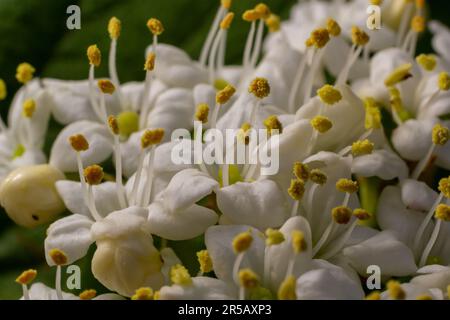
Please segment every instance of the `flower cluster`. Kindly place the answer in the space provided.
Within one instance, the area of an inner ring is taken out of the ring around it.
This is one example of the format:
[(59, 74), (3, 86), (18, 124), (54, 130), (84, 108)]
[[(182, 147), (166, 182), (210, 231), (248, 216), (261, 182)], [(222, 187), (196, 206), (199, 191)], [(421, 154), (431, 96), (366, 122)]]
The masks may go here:
[[(16, 280), (23, 288), (23, 299), (366, 299), (450, 299), (450, 177), (435, 174), (450, 169), (450, 55), (448, 49), (450, 30), (436, 21), (429, 22), (436, 54), (417, 53), (417, 41), (426, 26), (424, 1), (404, 1), (400, 9), (397, 1), (303, 1), (293, 7), (289, 20), (283, 21), (262, 2), (239, 17), (234, 14), (231, 0), (222, 0), (197, 62), (180, 49), (160, 42), (166, 27), (156, 17), (147, 20), (150, 44), (143, 60), (145, 81), (121, 84), (116, 67), (116, 54), (121, 35), (121, 21), (114, 16), (105, 29), (111, 40), (108, 59), (109, 78), (98, 79), (94, 73), (103, 62), (103, 55), (95, 43), (87, 48), (86, 66), (90, 68), (85, 82), (34, 78), (35, 69), (28, 63), (18, 65), (16, 79), (23, 85), (12, 101), (7, 124), (0, 122), (0, 202), (13, 221), (29, 228), (50, 222), (45, 241), (46, 263), (56, 268), (56, 288), (50, 288), (39, 282), (28, 287), (38, 274), (33, 269), (25, 271)], [(247, 154), (244, 164), (173, 163), (171, 156), (181, 141), (172, 141), (171, 133), (180, 127), (193, 133), (182, 144), (199, 139), (201, 150), (212, 147), (205, 129), (238, 129), (238, 140), (222, 152), (226, 153), (243, 146)], [(86, 290), (78, 296), (62, 291), (61, 269), (86, 256), (90, 247), (95, 248), (91, 263), (93, 276), (112, 293), (96, 297), (95, 290)], [(241, 18), (250, 24), (241, 66), (225, 65), (227, 35), (235, 20)], [(193, 239), (202, 240), (202, 251), (189, 253), (199, 261), (195, 275), (179, 258), (170, 243)], [(261, 163), (249, 162), (250, 155), (261, 150), (279, 154), (279, 173), (265, 176)], [(371, 2), (379, 4), (386, 18), (380, 31), (366, 29), (366, 8)], [(65, 126), (53, 142), (49, 160), (43, 151), (50, 116)], [(366, 280), (373, 265), (380, 270), (378, 286), (369, 287)], [(252, 129), (268, 129), (268, 139), (253, 144)], [(0, 99), (6, 98), (6, 86), (0, 80)]]

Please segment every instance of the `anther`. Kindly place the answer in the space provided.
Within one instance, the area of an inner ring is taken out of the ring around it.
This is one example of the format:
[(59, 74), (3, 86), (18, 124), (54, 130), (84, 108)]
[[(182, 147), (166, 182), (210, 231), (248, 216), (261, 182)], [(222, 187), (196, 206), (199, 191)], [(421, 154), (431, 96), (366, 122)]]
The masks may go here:
[(448, 91), (450, 88), (450, 75), (446, 72), (442, 72), (439, 74), (438, 85), (439, 89), (443, 91)]
[(148, 287), (144, 287), (136, 290), (134, 295), (131, 298), (131, 300), (152, 300), (154, 296), (154, 293), (152, 289)]
[(151, 146), (157, 145), (161, 142), (163, 138), (165, 133), (164, 129), (160, 128), (152, 130), (146, 130), (142, 136), (141, 139), (141, 145), (142, 149), (145, 149)]
[(419, 33), (421, 33), (425, 31), (426, 23), (425, 19), (423, 16), (415, 15), (411, 21), (411, 28), (414, 32)]
[(147, 25), (148, 28), (153, 35), (157, 36), (161, 35), (164, 31), (164, 29), (163, 25), (160, 20), (159, 20), (155, 18), (152, 18), (148, 20)]
[(296, 177), (296, 178), (301, 180), (306, 181), (309, 179), (310, 175), (310, 171), (309, 166), (300, 162), (295, 162), (293, 168), (293, 173)]
[(330, 35), (328, 30), (324, 28), (318, 28), (311, 32), (310, 38), (315, 47), (319, 49), (323, 48), (328, 43), (330, 39)]
[(155, 66), (155, 62), (156, 56), (154, 52), (150, 52), (147, 57), (146, 61), (144, 65), (144, 70), (149, 71), (153, 71)]
[(191, 276), (189, 274), (188, 270), (183, 266), (179, 264), (177, 264), (171, 268), (170, 273), (171, 280), (174, 284), (183, 285), (190, 285), (192, 282)]
[(360, 46), (364, 46), (369, 42), (370, 38), (367, 33), (366, 33), (362, 30), (359, 28), (355, 26), (353, 26), (351, 30), (351, 38), (354, 45)]
[(450, 221), (450, 206), (445, 204), (439, 204), (436, 209), (435, 216), (435, 218), (443, 221), (448, 222)]
[(334, 221), (338, 224), (348, 224), (351, 219), (352, 215), (352, 211), (350, 208), (343, 206), (339, 206), (332, 209), (332, 213), (331, 214)]
[(16, 72), (16, 78), (20, 84), (25, 84), (32, 80), (35, 72), (36, 71), (35, 69), (31, 64), (27, 63), (22, 63), (18, 65)]
[(424, 70), (429, 71), (433, 71), (435, 68), (437, 63), (436, 58), (434, 55), (430, 54), (420, 54), (420, 55), (416, 57), (416, 61)]
[(208, 104), (203, 104), (205, 103), (197, 105), (197, 109), (195, 115), (195, 119), (205, 124), (206, 123), (208, 122), (209, 111), (209, 107)]
[(258, 287), (260, 282), (259, 278), (255, 272), (248, 268), (246, 268), (240, 270), (238, 276), (239, 278), (239, 282), (242, 288), (251, 289)]
[(324, 185), (327, 181), (327, 175), (319, 169), (314, 169), (312, 170), (311, 171), (309, 177), (312, 182), (319, 185)]
[(278, 290), (278, 291), (277, 295), (279, 300), (296, 300), (296, 281), (295, 277), (291, 276), (289, 276), (282, 282)]
[(305, 192), (305, 184), (303, 180), (297, 179), (292, 179), (291, 182), (290, 186), (288, 190), (288, 194), (295, 200), (298, 201), (302, 199)]
[(97, 46), (98, 45), (92, 45), (88, 47), (87, 52), (87, 56), (89, 60), (90, 65), (92, 65), (96, 67), (99, 67), (101, 63), (101, 52)]
[(330, 130), (333, 126), (333, 125), (329, 118), (328, 118), (324, 116), (315, 116), (310, 122), (311, 126), (317, 131), (322, 134), (325, 133)]
[(271, 14), (270, 8), (265, 4), (263, 3), (259, 3), (259, 4), (255, 6), (254, 10), (259, 13), (262, 19), (264, 19), (264, 20), (269, 18)]
[(449, 139), (449, 130), (447, 127), (440, 125), (442, 124), (437, 124), (433, 127), (432, 134), (432, 140), (435, 145), (439, 145), (441, 146), (445, 145), (448, 141)]
[(243, 232), (239, 234), (233, 239), (232, 244), (233, 249), (235, 253), (241, 253), (247, 251), (251, 245), (253, 241), (253, 238), (250, 232), (246, 231), (248, 232)]
[(334, 20), (330, 18), (330, 19), (327, 20), (327, 28), (328, 32), (331, 36), (336, 37), (340, 35), (341, 33), (341, 28), (339, 24)]
[(102, 93), (112, 95), (115, 91), (115, 87), (113, 83), (109, 80), (99, 80), (98, 82), (98, 86)]
[(405, 292), (398, 281), (393, 280), (389, 280), (391, 281), (388, 281), (387, 286), (389, 297), (394, 300), (403, 300), (406, 298), (406, 294)]
[(364, 221), (369, 220), (372, 216), (369, 212), (361, 208), (358, 208), (353, 211), (353, 215), (359, 220)]
[(220, 28), (223, 30), (228, 30), (230, 27), (234, 19), (234, 13), (230, 12), (223, 18), (223, 19), (220, 24)]
[(26, 99), (23, 104), (23, 108), (22, 113), (24, 117), (28, 118), (32, 118), (33, 115), (36, 109), (36, 102), (32, 99)]
[(85, 137), (81, 134), (77, 134), (69, 137), (69, 142), (74, 150), (78, 152), (85, 151), (89, 149), (89, 144)]
[(114, 135), (119, 135), (120, 131), (119, 132), (119, 127), (118, 122), (116, 117), (112, 115), (111, 114), (108, 118), (108, 124), (111, 131)]
[(236, 89), (231, 85), (227, 85), (224, 89), (219, 91), (216, 95), (216, 103), (220, 105), (223, 105), (227, 103), (235, 93), (236, 91)]
[(394, 70), (384, 81), (385, 86), (390, 87), (395, 85), (412, 77), (411, 71), (412, 67), (412, 64), (408, 63), (401, 65)]
[(274, 14), (271, 14), (265, 21), (265, 23), (269, 30), (269, 32), (274, 33), (279, 31), (281, 26), (281, 24), (280, 17)]
[(102, 181), (104, 177), (104, 173), (103, 168), (98, 165), (93, 165), (89, 166), (84, 169), (84, 173), (85, 181), (90, 185), (99, 185)]
[(0, 101), (4, 100), (5, 98), (6, 100), (7, 94), (7, 90), (6, 85), (3, 79), (0, 79)]
[(322, 88), (318, 89), (317, 94), (323, 103), (327, 104), (328, 105), (333, 105), (341, 101), (342, 97), (342, 96), (339, 90), (332, 86), (327, 84), (322, 87)]
[(15, 282), (16, 282), (23, 285), (27, 285), (31, 283), (36, 277), (37, 273), (37, 271), (33, 269), (30, 269), (23, 272), (16, 278)]
[(248, 90), (248, 92), (252, 94), (256, 97), (260, 99), (263, 99), (269, 96), (271, 89), (268, 80), (264, 78), (255, 78), (250, 84)]
[(450, 199), (450, 177), (448, 178), (442, 178), (439, 183), (438, 189), (446, 198)]
[(298, 230), (294, 230), (291, 234), (292, 247), (295, 254), (299, 254), (307, 250), (307, 243), (303, 232)]
[(200, 266), (200, 270), (202, 274), (204, 274), (213, 271), (213, 263), (208, 251), (206, 250), (202, 250), (196, 253), (197, 257)]
[(79, 298), (82, 300), (90, 300), (94, 298), (97, 294), (96, 290), (92, 289), (87, 289), (89, 290), (85, 290), (79, 294)]
[(367, 139), (363, 140), (359, 140), (353, 143), (351, 149), (353, 156), (358, 156), (367, 155), (372, 153), (374, 149), (374, 143), (373, 143)]
[(109, 20), (108, 27), (108, 32), (110, 36), (111, 39), (117, 39), (120, 37), (121, 31), (121, 21), (115, 17), (113, 17)]
[(358, 191), (359, 189), (358, 183), (359, 182), (348, 179), (342, 178), (344, 179), (339, 179), (336, 184), (336, 189), (341, 192), (350, 193), (354, 193)]
[(49, 255), (53, 262), (58, 266), (66, 265), (68, 261), (67, 255), (61, 250), (56, 248), (49, 250)]
[(277, 131), (279, 135), (280, 134), (281, 134), (283, 129), (282, 126), (282, 125), (277, 116), (273, 115), (271, 115), (263, 121), (264, 126), (265, 126), (268, 131), (269, 135), (273, 135), (273, 131)]
[(265, 231), (266, 239), (266, 246), (278, 245), (285, 241), (285, 238), (283, 233), (278, 230), (272, 229), (273, 228), (269, 228)]

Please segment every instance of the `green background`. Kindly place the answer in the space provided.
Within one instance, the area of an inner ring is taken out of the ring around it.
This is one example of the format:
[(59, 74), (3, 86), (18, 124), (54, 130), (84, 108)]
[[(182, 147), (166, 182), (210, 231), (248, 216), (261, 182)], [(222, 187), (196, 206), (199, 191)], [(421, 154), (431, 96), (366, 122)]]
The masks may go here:
[[(18, 87), (14, 77), (16, 67), (20, 62), (28, 61), (36, 67), (38, 76), (66, 79), (87, 79), (88, 66), (85, 54), (87, 46), (97, 44), (106, 57), (109, 47), (109, 39), (106, 29), (109, 18), (115, 16), (122, 20), (123, 28), (118, 49), (118, 71), (122, 82), (134, 80), (143, 80), (144, 49), (151, 43), (151, 37), (145, 24), (149, 17), (157, 17), (162, 21), (166, 30), (159, 40), (185, 49), (193, 58), (197, 58), (218, 6), (219, 0), (86, 0), (82, 1), (64, 0), (0, 0), (0, 77), (6, 81), (9, 93), (8, 100), (0, 103), (2, 116), (6, 117), (9, 101)], [(53, 286), (54, 271), (46, 266), (44, 259), (43, 242), (47, 225), (34, 230), (28, 230), (15, 226), (4, 213), (0, 211), (0, 299), (15, 299), (21, 296), (20, 286), (14, 283), (15, 277), (26, 268), (38, 268), (38, 280)], [(238, 17), (230, 31), (227, 58), (227, 63), (240, 63), (248, 26)], [(80, 5), (82, 12), (82, 29), (71, 31), (66, 28), (66, 7), (72, 4)], [(448, 16), (450, 5), (449, 1), (432, 1), (430, 5), (432, 17), (448, 24)], [(288, 18), (290, 8), (297, 0), (266, 0), (272, 10), (283, 18)], [(83, 289), (99, 286), (89, 273), (89, 258), (78, 262), (83, 271), (82, 285)], [(200, 248), (201, 239), (197, 239), (190, 242), (173, 243), (181, 254), (187, 251), (183, 249), (191, 246), (190, 255), (184, 259), (191, 258), (190, 265), (191, 273), (195, 272), (196, 265), (192, 262), (192, 247)], [(258, 0), (234, 0), (232, 10), (240, 17), (244, 10), (257, 4)], [(429, 34), (421, 40), (420, 52), (430, 52)], [(108, 76), (105, 62), (98, 72), (98, 76)]]

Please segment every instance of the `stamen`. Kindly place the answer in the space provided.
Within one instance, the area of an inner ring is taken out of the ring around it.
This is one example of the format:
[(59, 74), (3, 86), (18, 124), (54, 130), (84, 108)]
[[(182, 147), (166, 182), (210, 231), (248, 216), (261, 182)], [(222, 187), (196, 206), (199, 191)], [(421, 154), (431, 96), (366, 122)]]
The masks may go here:
[(281, 27), (281, 23), (280, 18), (279, 16), (272, 13), (265, 21), (265, 23), (268, 28), (270, 33), (274, 33), (279, 31)]
[(244, 300), (245, 298), (245, 290), (248, 289), (253, 289), (259, 286), (260, 280), (257, 274), (252, 271), (251, 269), (247, 268), (239, 271), (238, 275), (240, 287), (240, 300)]
[(268, 135), (271, 136), (274, 134), (274, 130), (277, 134), (281, 134), (283, 129), (282, 126), (281, 122), (279, 121), (277, 116), (273, 115), (272, 115), (265, 119), (263, 123), (266, 128), (268, 132)]
[(232, 97), (235, 94), (236, 90), (232, 85), (227, 85), (224, 89), (219, 91), (216, 95), (216, 105), (212, 116), (211, 123), (211, 127), (212, 129), (216, 128), (218, 116), (219, 116), (220, 106), (226, 104)]
[(67, 255), (62, 251), (62, 250), (54, 248), (49, 251), (49, 255), (52, 260), (57, 267), (55, 283), (55, 288), (58, 300), (63, 300), (63, 298), (61, 286), (61, 266), (66, 265), (68, 261)]
[(368, 136), (372, 133), (373, 129), (380, 129), (382, 125), (381, 122), (381, 113), (377, 103), (374, 99), (369, 97), (364, 100), (366, 114), (365, 115), (365, 129), (369, 131), (367, 135)]
[(88, 192), (86, 184), (84, 177), (83, 169), (83, 165), (81, 155), (80, 153), (85, 151), (89, 149), (89, 144), (85, 137), (81, 134), (77, 134), (70, 137), (69, 138), (69, 142), (72, 147), (76, 153), (77, 162), (79, 177), (84, 198), (86, 206), (88, 205)]
[(406, 298), (406, 294), (402, 287), (401, 288), (400, 282), (394, 280), (390, 280), (387, 284), (388, 293), (391, 299), (396, 300), (403, 300)]
[(414, 5), (411, 1), (407, 1), (403, 10), (403, 13), (401, 18), (399, 30), (397, 36), (396, 47), (400, 47), (404, 39), (407, 32), (409, 22), (410, 22), (412, 14), (414, 9)]
[(84, 177), (86, 182), (88, 186), (87, 193), (87, 205), (93, 218), (97, 221), (102, 220), (102, 216), (98, 213), (95, 203), (93, 193), (92, 186), (100, 184), (104, 178), (104, 174), (103, 170), (100, 166), (96, 165), (92, 165), (84, 169)]
[(271, 13), (271, 12), (269, 8), (266, 4), (262, 3), (256, 5), (254, 9), (260, 17), (260, 21), (259, 23), (255, 41), (254, 47), (250, 61), (250, 67), (249, 65), (250, 70), (254, 70), (255, 67), (261, 52), (262, 43), (263, 39), (264, 31), (264, 20), (268, 19), (270, 17)]
[(234, 252), (238, 254), (247, 251), (251, 245), (253, 241), (253, 237), (249, 231), (238, 234), (234, 239), (233, 238), (232, 245)]
[(260, 15), (257, 11), (253, 10), (249, 10), (245, 11), (242, 17), (244, 21), (246, 21), (251, 23), (250, 30), (247, 36), (245, 48), (243, 58), (243, 66), (244, 74), (247, 74), (248, 71), (250, 66), (251, 61), (251, 57), (255, 35), (256, 29), (256, 21), (260, 19)]
[(450, 87), (450, 75), (446, 72), (442, 72), (439, 74), (438, 85), (440, 90), (445, 91), (449, 91)]
[(153, 42), (152, 47), (153, 47), (152, 51), (155, 53), (157, 52), (156, 48), (157, 50), (158, 36), (160, 36), (164, 31), (164, 27), (160, 20), (159, 20), (155, 18), (152, 18), (148, 20), (147, 25), (148, 29), (149, 29), (153, 36)]
[(373, 143), (367, 139), (363, 140), (359, 140), (353, 143), (351, 149), (352, 155), (356, 157), (358, 156), (367, 155), (372, 153), (374, 149), (374, 143)]
[(208, 251), (206, 250), (202, 250), (196, 253), (197, 257), (200, 267), (200, 275), (203, 274), (209, 273), (209, 272), (213, 271), (213, 263)]
[(420, 15), (415, 15), (411, 21), (411, 28), (407, 35), (406, 35), (405, 39), (403, 43), (402, 49), (407, 52), (413, 57), (415, 54), (417, 45), (418, 35), (420, 33), (424, 32), (426, 27), (426, 22), (424, 17)]
[(89, 62), (90, 66), (89, 73), (89, 96), (92, 107), (98, 118), (102, 121), (104, 121), (103, 116), (101, 113), (99, 104), (96, 98), (96, 95), (94, 90), (95, 72), (95, 68), (100, 66), (101, 62), (101, 53), (97, 45), (90, 45), (87, 50), (87, 55)]
[(248, 90), (249, 93), (254, 95), (256, 98), (256, 103), (252, 104), (252, 108), (250, 116), (250, 125), (255, 126), (257, 110), (258, 110), (261, 104), (261, 100), (269, 96), (270, 92), (271, 92), (271, 88), (267, 79), (263, 78), (255, 78), (250, 84)]
[(401, 65), (398, 67), (390, 74), (387, 77), (384, 81), (385, 86), (388, 87), (392, 87), (412, 77), (411, 71), (412, 67), (412, 63), (408, 63)]
[(121, 147), (119, 139), (119, 126), (117, 120), (114, 116), (109, 116), (108, 121), (109, 127), (113, 135), (114, 139), (114, 150), (115, 160), (116, 182), (116, 191), (119, 202), (122, 209), (126, 208), (127, 204), (126, 202), (125, 191), (123, 184), (122, 175), (122, 162)]
[(37, 271), (33, 269), (30, 269), (23, 272), (22, 273), (22, 274), (17, 277), (15, 281), (20, 284), (21, 284), (23, 293), (24, 300), (30, 300), (30, 297), (28, 289), (28, 285), (36, 278), (37, 272)]
[(208, 122), (209, 111), (209, 107), (208, 104), (199, 104), (197, 107), (196, 113), (195, 114), (195, 118), (196, 120), (205, 124)]
[(328, 118), (324, 116), (315, 116), (310, 122), (311, 126), (318, 132), (322, 134), (323, 134), (330, 130), (333, 126), (333, 125), (329, 118)]
[(131, 300), (153, 300), (154, 296), (156, 300), (156, 292), (154, 293), (152, 289), (149, 287), (144, 287), (136, 290), (134, 295), (131, 298)]
[(33, 115), (36, 109), (36, 102), (32, 99), (28, 99), (24, 101), (23, 105), (23, 109), (22, 113), (25, 118), (32, 118)]
[(300, 162), (295, 162), (293, 168), (293, 173), (296, 177), (298, 179), (305, 181), (305, 182), (309, 180), (310, 175), (310, 171), (309, 166)]
[(415, 58), (417, 62), (425, 71), (429, 71), (430, 72), (434, 70), (436, 66), (437, 63), (436, 58), (434, 55), (430, 54), (421, 54)]
[(220, 29), (216, 36), (214, 41), (208, 58), (209, 74), (209, 79), (211, 84), (213, 84), (215, 80), (216, 76), (216, 72), (218, 68), (219, 63), (218, 62), (220, 55), (218, 55), (219, 45), (220, 47), (222, 43), (222, 50), (226, 49), (225, 48), (225, 41), (227, 34), (229, 28), (234, 19), (234, 13), (229, 12), (225, 16), (220, 23)]
[(301, 200), (304, 194), (305, 190), (305, 184), (303, 180), (297, 179), (292, 179), (291, 182), (290, 186), (288, 190), (289, 195), (296, 201), (297, 201)]
[(278, 290), (278, 291), (277, 295), (279, 300), (295, 300), (297, 299), (296, 294), (296, 281), (295, 277), (291, 276), (289, 276), (282, 282)]
[(355, 216), (358, 220), (363, 221), (369, 220), (372, 216), (369, 212), (361, 208), (358, 208), (353, 211), (353, 216)]
[(330, 106), (335, 104), (341, 101), (342, 100), (342, 96), (339, 90), (332, 86), (327, 84), (322, 87), (322, 88), (318, 89), (317, 94), (321, 101), (325, 104)]
[(269, 228), (265, 231), (266, 239), (266, 246), (271, 246), (280, 244), (285, 241), (285, 238), (283, 233), (278, 230), (272, 229), (273, 228)]
[(330, 35), (334, 37), (338, 37), (341, 33), (341, 28), (339, 24), (334, 20), (330, 18), (327, 21), (327, 30)]
[(117, 71), (116, 64), (117, 41), (120, 36), (121, 32), (122, 25), (120, 20), (113, 16), (109, 21), (108, 26), (108, 32), (110, 36), (111, 40), (110, 50), (109, 55), (109, 71), (110, 77), (112, 81), (116, 87), (118, 96), (122, 110), (126, 107), (124, 98), (121, 90), (121, 86)]
[(144, 87), (144, 92), (142, 96), (141, 107), (141, 113), (139, 127), (144, 128), (148, 119), (148, 116), (151, 110), (152, 105), (150, 103), (149, 98), (152, 80), (152, 71), (154, 71), (155, 65), (156, 55), (154, 52), (150, 52), (148, 55), (144, 65), (144, 69), (146, 72)]
[(381, 300), (381, 296), (379, 292), (378, 291), (374, 291), (372, 292), (365, 297), (365, 300)]
[(87, 289), (89, 290), (84, 290), (83, 292), (79, 294), (79, 298), (82, 300), (92, 300), (97, 294), (96, 290), (92, 289)]
[(22, 63), (18, 65), (16, 72), (16, 78), (18, 82), (24, 85), (25, 85), (30, 81), (32, 80), (35, 72), (36, 71), (34, 67), (28, 63)]
[(190, 275), (187, 269), (183, 266), (179, 264), (177, 264), (171, 268), (170, 273), (171, 281), (175, 284), (181, 285), (182, 286), (186, 286), (192, 284), (192, 280)]
[(309, 177), (312, 182), (318, 185), (322, 185), (326, 184), (327, 180), (327, 175), (319, 169), (315, 169), (311, 170)]
[(292, 244), (293, 253), (290, 258), (288, 264), (285, 278), (288, 278), (293, 275), (293, 273), (296, 257), (301, 253), (307, 250), (308, 246), (303, 232), (298, 230), (293, 230), (291, 233), (291, 246)]
[(96, 67), (99, 67), (101, 63), (101, 53), (97, 45), (92, 45), (88, 47), (87, 52), (87, 56), (89, 60), (90, 65), (92, 65)]

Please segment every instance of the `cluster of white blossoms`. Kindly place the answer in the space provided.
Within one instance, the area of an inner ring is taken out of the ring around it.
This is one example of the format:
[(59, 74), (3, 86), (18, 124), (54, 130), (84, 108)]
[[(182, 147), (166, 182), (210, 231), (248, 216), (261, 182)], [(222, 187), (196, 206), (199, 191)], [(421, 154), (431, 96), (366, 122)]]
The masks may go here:
[[(145, 81), (121, 84), (116, 68), (116, 50), (120, 46), (121, 22), (113, 16), (107, 28), (111, 41), (108, 79), (96, 79), (95, 70), (102, 62), (101, 50), (94, 44), (87, 49), (89, 72), (87, 81), (67, 81), (33, 78), (34, 68), (25, 62), (17, 68), (17, 80), (23, 84), (10, 109), (7, 125), (0, 121), (0, 202), (13, 221), (22, 226), (31, 227), (51, 222), (45, 241), (46, 262), (57, 269), (55, 289), (38, 282), (28, 287), (36, 276), (36, 270), (27, 270), (16, 279), (24, 291), (23, 299), (93, 299), (96, 291), (87, 289), (79, 297), (61, 290), (61, 269), (86, 256), (90, 247), (96, 247), (91, 262), (93, 276), (112, 293), (95, 297), (100, 299), (450, 299), (450, 176), (436, 182), (436, 168), (450, 170), (449, 126), (450, 122), (450, 30), (436, 21), (427, 22), (425, 1), (388, 0), (382, 1), (301, 1), (293, 7), (289, 21), (282, 22), (263, 2), (241, 16), (250, 25), (241, 66), (226, 66), (227, 33), (235, 18), (231, 0), (222, 0), (198, 61), (193, 61), (182, 49), (159, 42), (165, 27), (154, 17), (147, 24), (152, 41), (145, 54)], [(179, 142), (171, 141), (171, 133), (179, 127), (193, 132), (191, 139), (203, 135), (194, 124), (200, 122), (203, 129), (240, 129), (239, 143), (248, 146), (248, 155), (258, 149), (279, 152), (279, 172), (265, 177), (257, 164), (248, 163), (240, 165), (174, 164), (170, 155)], [(195, 238), (204, 239), (204, 250), (190, 253), (198, 258), (198, 274), (190, 274), (169, 244)], [(49, 160), (42, 151), (50, 116), (65, 126), (53, 142)], [(379, 30), (366, 29), (367, 5), (381, 5), (384, 26)], [(429, 25), (436, 54), (416, 53), (417, 40)], [(379, 289), (367, 288), (368, 267), (376, 265), (381, 272)], [(250, 129), (267, 128), (269, 140), (252, 147)], [(6, 88), (0, 81), (0, 99), (6, 98)]]

